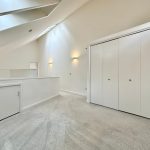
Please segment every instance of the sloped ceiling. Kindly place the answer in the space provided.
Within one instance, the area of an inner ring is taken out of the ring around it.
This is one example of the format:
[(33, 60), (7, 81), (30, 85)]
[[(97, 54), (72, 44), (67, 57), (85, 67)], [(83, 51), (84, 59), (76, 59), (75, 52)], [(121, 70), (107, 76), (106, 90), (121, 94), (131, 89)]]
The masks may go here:
[(20, 25), (35, 21), (36, 20), (46, 17), (52, 12), (61, 1), (62, 0), (20, 0), (1, 0), (0, 5), (0, 31), (3, 31), (8, 29), (13, 28)]
[[(39, 38), (47, 28), (55, 25), (59, 23), (65, 19), (66, 18), (83, 5), (89, 1), (90, 0), (62, 0), (61, 2), (51, 14), (47, 17), (33, 22), (16, 27), (3, 31), (0, 32), (0, 53), (2, 54), (3, 52), (6, 53), (25, 44), (38, 38)], [(32, 29), (32, 33), (28, 31)]]
[(0, 15), (4, 15), (12, 13), (23, 12), (28, 10), (37, 9), (35, 8), (40, 8), (48, 6), (55, 4), (59, 2), (59, 0), (1, 0), (0, 3)]

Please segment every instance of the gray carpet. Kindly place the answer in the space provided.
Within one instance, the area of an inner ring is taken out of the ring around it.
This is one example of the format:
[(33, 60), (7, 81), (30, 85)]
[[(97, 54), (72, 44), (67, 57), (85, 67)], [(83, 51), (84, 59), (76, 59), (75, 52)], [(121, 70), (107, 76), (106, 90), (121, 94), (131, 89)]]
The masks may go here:
[(39, 106), (33, 108), (27, 111), (15, 116), (0, 122), (0, 150), (150, 150), (150, 120), (132, 115), (120, 112), (110, 109), (86, 103), (86, 99), (83, 97), (62, 93), (62, 95), (47, 102)]

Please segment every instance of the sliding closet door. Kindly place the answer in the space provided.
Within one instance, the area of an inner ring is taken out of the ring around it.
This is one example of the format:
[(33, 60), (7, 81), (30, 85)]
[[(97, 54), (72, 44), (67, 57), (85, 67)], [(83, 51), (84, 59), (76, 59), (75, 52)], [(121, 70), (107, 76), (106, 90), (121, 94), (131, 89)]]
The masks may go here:
[(123, 111), (135, 114), (140, 115), (140, 48), (141, 34), (135, 34), (130, 36), (129, 36), (119, 39), (119, 109)]
[(146, 31), (142, 33), (142, 38), (141, 55), (141, 112), (142, 116), (144, 116), (150, 118), (150, 31)]
[(91, 75), (91, 93), (90, 95), (91, 103), (102, 105), (103, 105), (102, 92), (102, 49), (101, 45), (95, 45), (97, 46), (92, 46), (91, 49), (91, 71), (90, 69)]
[(104, 106), (116, 109), (118, 109), (118, 40), (113, 40), (115, 41), (112, 41), (102, 44), (103, 50), (103, 98)]

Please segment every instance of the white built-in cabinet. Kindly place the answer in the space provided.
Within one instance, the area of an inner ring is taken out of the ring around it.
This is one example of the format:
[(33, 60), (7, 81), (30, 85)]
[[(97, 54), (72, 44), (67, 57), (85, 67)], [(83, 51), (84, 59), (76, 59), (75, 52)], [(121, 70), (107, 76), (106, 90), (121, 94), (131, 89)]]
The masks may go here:
[(91, 102), (95, 104), (103, 105), (102, 90), (102, 54), (103, 56), (102, 49), (102, 45), (97, 45), (93, 47), (91, 53), (91, 94), (92, 100)]
[(104, 42), (104, 41), (99, 44), (95, 44), (90, 47), (90, 84), (89, 82), (90, 88), (90, 95), (89, 95), (91, 103), (97, 104), (108, 107), (138, 115), (150, 118), (150, 30), (147, 30), (127, 35), (108, 41)]
[(91, 49), (91, 93), (92, 101), (90, 102), (102, 105), (108, 107), (116, 109), (118, 109), (118, 41), (116, 40), (114, 41), (113, 41), (97, 45), (93, 46)]
[(21, 91), (20, 87), (21, 89), (20, 85), (2, 85), (4, 86), (0, 86), (0, 120), (4, 119), (17, 113), (20, 112), (20, 91)]
[(146, 31), (142, 33), (141, 34), (141, 115), (146, 117), (150, 118), (150, 30)]
[(140, 46), (141, 34), (135, 34), (133, 35), (132, 35), (119, 39), (119, 109), (123, 111), (135, 114), (140, 115)]
[(118, 109), (118, 41), (116, 40), (110, 42), (102, 44), (103, 58), (103, 62), (102, 69), (103, 67), (102, 76), (103, 80), (101, 81), (103, 82), (102, 85), (103, 85), (102, 92), (103, 102), (104, 106), (116, 109)]

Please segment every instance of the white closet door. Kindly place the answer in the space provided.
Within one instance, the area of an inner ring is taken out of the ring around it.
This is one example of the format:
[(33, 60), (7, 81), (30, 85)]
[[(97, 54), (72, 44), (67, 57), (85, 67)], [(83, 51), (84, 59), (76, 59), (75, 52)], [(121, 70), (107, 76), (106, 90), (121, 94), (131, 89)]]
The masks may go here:
[(140, 40), (141, 34), (135, 34), (130, 36), (129, 36), (119, 39), (119, 109), (123, 111), (135, 114), (140, 115)]
[(91, 94), (90, 99), (91, 103), (102, 105), (103, 105), (102, 92), (102, 46), (100, 45), (95, 45), (97, 46), (92, 46), (91, 49), (91, 71), (90, 69), (91, 75)]
[(103, 96), (104, 106), (116, 109), (118, 109), (118, 40), (113, 40), (115, 41), (112, 41), (102, 44), (103, 48)]
[(18, 92), (20, 92), (20, 86), (10, 86), (8, 87), (0, 87), (0, 120), (1, 120), (15, 114), (19, 112), (20, 96), (19, 98)]
[(150, 118), (150, 31), (146, 31), (142, 33), (142, 38), (141, 55), (141, 112), (142, 116), (144, 116)]

